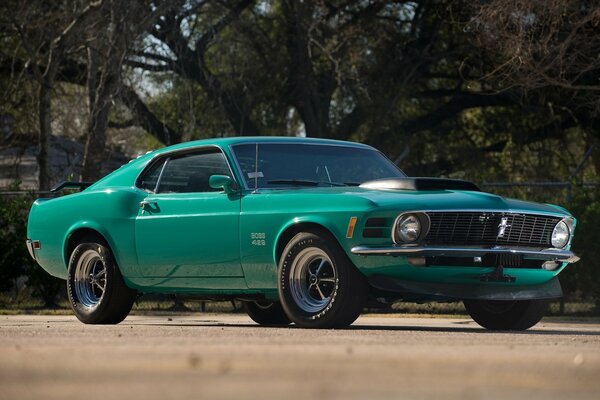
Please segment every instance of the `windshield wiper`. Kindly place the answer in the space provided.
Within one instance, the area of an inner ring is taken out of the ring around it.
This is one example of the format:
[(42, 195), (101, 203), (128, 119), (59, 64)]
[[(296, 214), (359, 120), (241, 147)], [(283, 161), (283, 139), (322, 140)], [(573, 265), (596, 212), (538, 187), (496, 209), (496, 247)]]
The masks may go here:
[(302, 186), (317, 186), (321, 184), (333, 186), (349, 186), (344, 183), (324, 181), (311, 180), (299, 179), (274, 179), (266, 182), (269, 184), (292, 184)]

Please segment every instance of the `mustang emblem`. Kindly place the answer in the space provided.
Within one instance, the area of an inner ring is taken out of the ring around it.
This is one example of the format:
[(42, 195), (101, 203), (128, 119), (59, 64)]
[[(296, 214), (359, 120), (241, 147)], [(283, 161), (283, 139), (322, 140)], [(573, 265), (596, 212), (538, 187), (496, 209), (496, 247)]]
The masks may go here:
[(506, 217), (502, 217), (501, 220), (500, 224), (498, 226), (499, 230), (498, 231), (497, 237), (499, 238), (503, 238), (505, 234), (506, 229), (512, 226), (508, 224), (508, 218)]

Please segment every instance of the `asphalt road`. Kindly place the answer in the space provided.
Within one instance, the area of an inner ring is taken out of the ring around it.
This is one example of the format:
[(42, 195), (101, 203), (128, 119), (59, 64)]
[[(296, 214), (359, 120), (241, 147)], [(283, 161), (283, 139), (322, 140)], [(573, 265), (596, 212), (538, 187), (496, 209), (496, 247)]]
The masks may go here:
[(543, 322), (526, 333), (491, 333), (483, 330), (467, 319), (378, 317), (368, 316), (360, 318), (349, 330), (309, 330), (294, 328), (266, 328), (257, 326), (243, 315), (198, 314), (165, 316), (131, 316), (118, 326), (86, 326), (69, 316), (0, 316), (0, 399), (128, 399), (276, 399), (280, 400), (313, 399), (600, 399), (600, 324)]

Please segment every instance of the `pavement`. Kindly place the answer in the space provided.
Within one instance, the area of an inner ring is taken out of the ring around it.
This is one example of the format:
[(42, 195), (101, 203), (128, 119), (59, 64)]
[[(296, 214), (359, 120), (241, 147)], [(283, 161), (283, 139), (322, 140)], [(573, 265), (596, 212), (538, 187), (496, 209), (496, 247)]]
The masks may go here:
[(152, 316), (130, 316), (123, 323), (113, 326), (86, 326), (70, 316), (0, 316), (0, 399), (109, 399), (218, 399), (512, 399), (600, 399), (600, 323), (564, 323), (544, 321), (529, 331), (516, 333), (493, 333), (480, 329), (471, 319), (382, 316), (363, 316), (347, 330), (313, 330), (290, 327), (283, 328), (259, 327), (244, 315), (208, 314), (176, 314)]

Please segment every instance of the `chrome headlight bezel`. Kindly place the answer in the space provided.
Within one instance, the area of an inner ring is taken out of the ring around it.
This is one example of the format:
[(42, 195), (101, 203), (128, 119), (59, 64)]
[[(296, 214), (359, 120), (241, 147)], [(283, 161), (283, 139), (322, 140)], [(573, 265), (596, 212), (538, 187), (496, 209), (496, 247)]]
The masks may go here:
[[(557, 223), (553, 229), (550, 240), (551, 245), (555, 248), (564, 248), (568, 246), (571, 242), (573, 234), (574, 222), (573, 218), (567, 217), (561, 220)], [(562, 230), (567, 233), (561, 241), (555, 240), (555, 235), (557, 232), (557, 230)]]
[[(430, 220), (427, 214), (422, 212), (405, 212), (398, 215), (395, 220), (392, 229), (392, 239), (394, 243), (399, 245), (404, 244), (413, 244), (418, 242), (425, 238), (429, 231), (430, 224)], [(417, 221), (419, 230), (415, 238), (411, 240), (406, 238), (407, 237), (400, 232), (405, 223), (413, 223)]]

